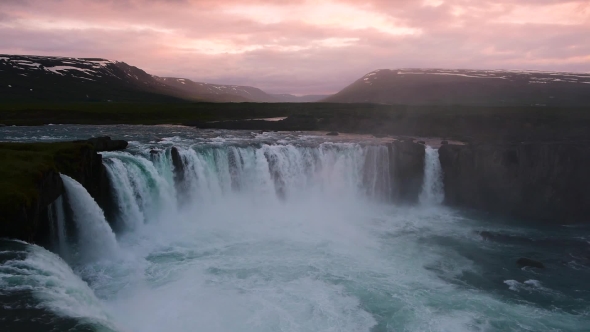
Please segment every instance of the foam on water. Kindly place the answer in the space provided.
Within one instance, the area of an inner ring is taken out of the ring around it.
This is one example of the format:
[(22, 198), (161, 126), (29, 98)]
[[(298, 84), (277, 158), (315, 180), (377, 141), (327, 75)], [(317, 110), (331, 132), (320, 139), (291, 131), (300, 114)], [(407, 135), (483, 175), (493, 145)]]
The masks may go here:
[[(37, 299), (38, 303), (26, 302), (5, 303), (4, 310), (20, 312), (27, 310), (36, 310), (43, 309), (51, 311), (62, 317), (76, 318), (80, 325), (86, 326), (98, 331), (122, 331), (112, 321), (100, 300), (94, 294), (93, 290), (73, 272), (66, 262), (54, 254), (40, 247), (33, 245), (27, 245), (26, 249), (20, 252), (12, 250), (12, 254), (21, 254), (25, 258), (18, 257), (4, 262), (0, 267), (0, 296), (17, 296), (21, 297), (25, 294), (30, 294)], [(58, 324), (60, 319), (53, 319), (53, 324)]]

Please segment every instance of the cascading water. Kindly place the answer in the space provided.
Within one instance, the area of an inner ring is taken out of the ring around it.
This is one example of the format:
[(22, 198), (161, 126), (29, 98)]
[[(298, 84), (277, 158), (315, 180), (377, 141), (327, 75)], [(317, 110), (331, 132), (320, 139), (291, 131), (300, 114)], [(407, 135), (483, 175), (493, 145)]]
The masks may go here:
[(422, 191), (419, 198), (420, 202), (425, 205), (440, 205), (444, 200), (444, 190), (442, 169), (440, 163), (438, 149), (433, 148), (430, 146), (426, 146), (425, 153), (425, 158), (424, 179)]
[[(0, 316), (3, 309), (7, 312), (14, 311), (35, 319), (23, 319), (12, 322), (5, 317), (0, 322), (0, 326), (4, 326), (3, 331), (114, 331), (118, 331), (102, 304), (88, 284), (79, 278), (65, 261), (56, 255), (40, 247), (14, 241), (0, 240), (0, 244), (12, 250), (10, 252), (4, 251), (0, 252), (0, 300)], [(17, 301), (7, 302), (7, 299), (20, 299)], [(35, 299), (37, 304), (31, 303), (29, 298)], [(53, 318), (51, 312), (58, 314)]]
[(105, 162), (111, 182), (115, 189), (118, 205), (123, 219), (134, 220), (133, 225), (144, 220), (144, 216), (152, 214), (152, 209), (164, 200), (168, 200), (167, 206), (174, 202), (174, 197), (183, 196), (185, 202), (216, 202), (235, 194), (246, 193), (263, 200), (318, 198), (322, 196), (347, 196), (351, 198), (389, 201), (391, 193), (388, 152), (385, 146), (361, 146), (357, 144), (323, 144), (313, 147), (299, 147), (291, 145), (264, 145), (257, 147), (250, 146), (242, 147), (234, 146), (186, 148), (179, 151), (183, 163), (182, 176), (183, 182), (177, 187), (178, 193), (173, 195), (174, 185), (170, 159), (165, 157), (166, 153), (153, 157), (153, 163), (144, 155), (133, 156), (126, 153), (109, 152), (104, 154)]
[(64, 206), (64, 201), (61, 195), (56, 201), (52, 203), (48, 211), (51, 230), (51, 237), (53, 240), (52, 246), (59, 255), (65, 259), (69, 258), (69, 252), (68, 247), (66, 226)]
[(67, 195), (68, 201), (72, 211), (78, 234), (77, 239), (77, 251), (78, 258), (86, 261), (115, 256), (118, 250), (118, 245), (115, 235), (106, 220), (102, 210), (82, 185), (73, 179), (65, 175), (61, 175)]
[[(14, 241), (0, 241), (0, 329), (135, 332), (192, 331), (584, 331), (590, 322), (587, 313), (590, 297), (585, 281), (590, 277), (590, 264), (587, 260), (589, 231), (578, 228), (556, 228), (550, 234), (510, 223), (493, 223), (441, 206), (443, 190), (437, 150), (427, 147), (420, 205), (410, 206), (392, 204), (391, 159), (383, 142), (365, 139), (328, 138), (312, 134), (199, 131), (178, 127), (92, 127), (95, 134), (118, 133), (131, 136), (128, 151), (102, 153), (114, 199), (113, 222), (118, 233), (116, 238), (99, 208), (81, 185), (64, 176), (66, 195), (51, 208), (57, 247), (65, 247), (75, 259), (62, 259), (38, 247)], [(541, 272), (517, 267), (514, 259), (532, 252), (549, 267)], [(484, 228), (490, 238), (507, 242), (484, 241), (479, 235)], [(58, 206), (65, 207), (65, 220), (57, 214)], [(88, 136), (89, 128), (72, 127)]]

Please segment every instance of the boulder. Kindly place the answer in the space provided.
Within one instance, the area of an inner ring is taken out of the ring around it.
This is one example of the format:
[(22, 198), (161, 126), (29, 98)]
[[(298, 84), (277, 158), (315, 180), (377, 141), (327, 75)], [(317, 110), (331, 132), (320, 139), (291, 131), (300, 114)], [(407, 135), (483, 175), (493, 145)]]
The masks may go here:
[(338, 132), (332, 131), (333, 132), (329, 132), (325, 135), (330, 136), (338, 136), (339, 134)]
[(532, 267), (542, 269), (546, 268), (545, 267), (543, 263), (532, 259), (526, 258), (519, 258), (516, 262), (519, 266), (524, 267)]

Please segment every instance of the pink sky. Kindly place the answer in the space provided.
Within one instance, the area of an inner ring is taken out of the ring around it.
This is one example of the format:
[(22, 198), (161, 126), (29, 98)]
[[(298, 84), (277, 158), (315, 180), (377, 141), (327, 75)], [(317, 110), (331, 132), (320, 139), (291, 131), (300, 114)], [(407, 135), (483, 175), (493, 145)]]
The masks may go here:
[(248, 0), (0, 0), (0, 53), (67, 56), (76, 57), (98, 57), (127, 62), (155, 75), (183, 77), (202, 82), (250, 85), (275, 93), (315, 94), (336, 92), (372, 70), (383, 68), (418, 67), (441, 68), (528, 69), (590, 72), (590, 1), (530, 0), (362, 0), (306, 1)]

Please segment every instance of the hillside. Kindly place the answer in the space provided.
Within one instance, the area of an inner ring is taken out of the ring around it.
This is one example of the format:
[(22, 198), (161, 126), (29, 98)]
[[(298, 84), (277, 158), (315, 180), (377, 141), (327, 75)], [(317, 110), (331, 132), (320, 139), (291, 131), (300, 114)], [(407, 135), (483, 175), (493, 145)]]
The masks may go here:
[(223, 85), (194, 82), (189, 79), (153, 76), (138, 68), (121, 62), (95, 58), (79, 58), (11, 55), (0, 55), (0, 101), (5, 102), (148, 102), (177, 102), (188, 101), (228, 102), (310, 102), (322, 99), (327, 96), (271, 95), (255, 87), (231, 85)]
[(187, 97), (214, 102), (283, 102), (291, 103), (316, 102), (328, 97), (328, 95), (311, 95), (297, 96), (289, 94), (269, 94), (257, 88), (249, 86), (227, 85), (222, 85), (199, 82), (195, 82), (188, 79), (169, 77), (153, 77), (161, 83), (182, 91)]
[(407, 69), (384, 70), (372, 71), (338, 93), (324, 100), (328, 102), (349, 103), (369, 103), (423, 105), (466, 105), (489, 106), (547, 106), (574, 107), (590, 105), (590, 74), (528, 71), (478, 70)]
[(100, 59), (92, 59), (34, 56), (0, 55), (0, 100), (5, 102), (32, 101), (37, 102), (68, 101), (77, 102), (86, 101), (165, 102), (178, 101), (184, 97), (182, 93), (159, 82), (141, 69), (129, 65), (125, 63)]
[(205, 100), (215, 102), (272, 102), (277, 101), (274, 97), (257, 88), (248, 86), (224, 85), (211, 84), (199, 82), (195, 82), (188, 79), (168, 77), (160, 77), (154, 76), (155, 80), (163, 84), (182, 91), (186, 97), (191, 98)]

